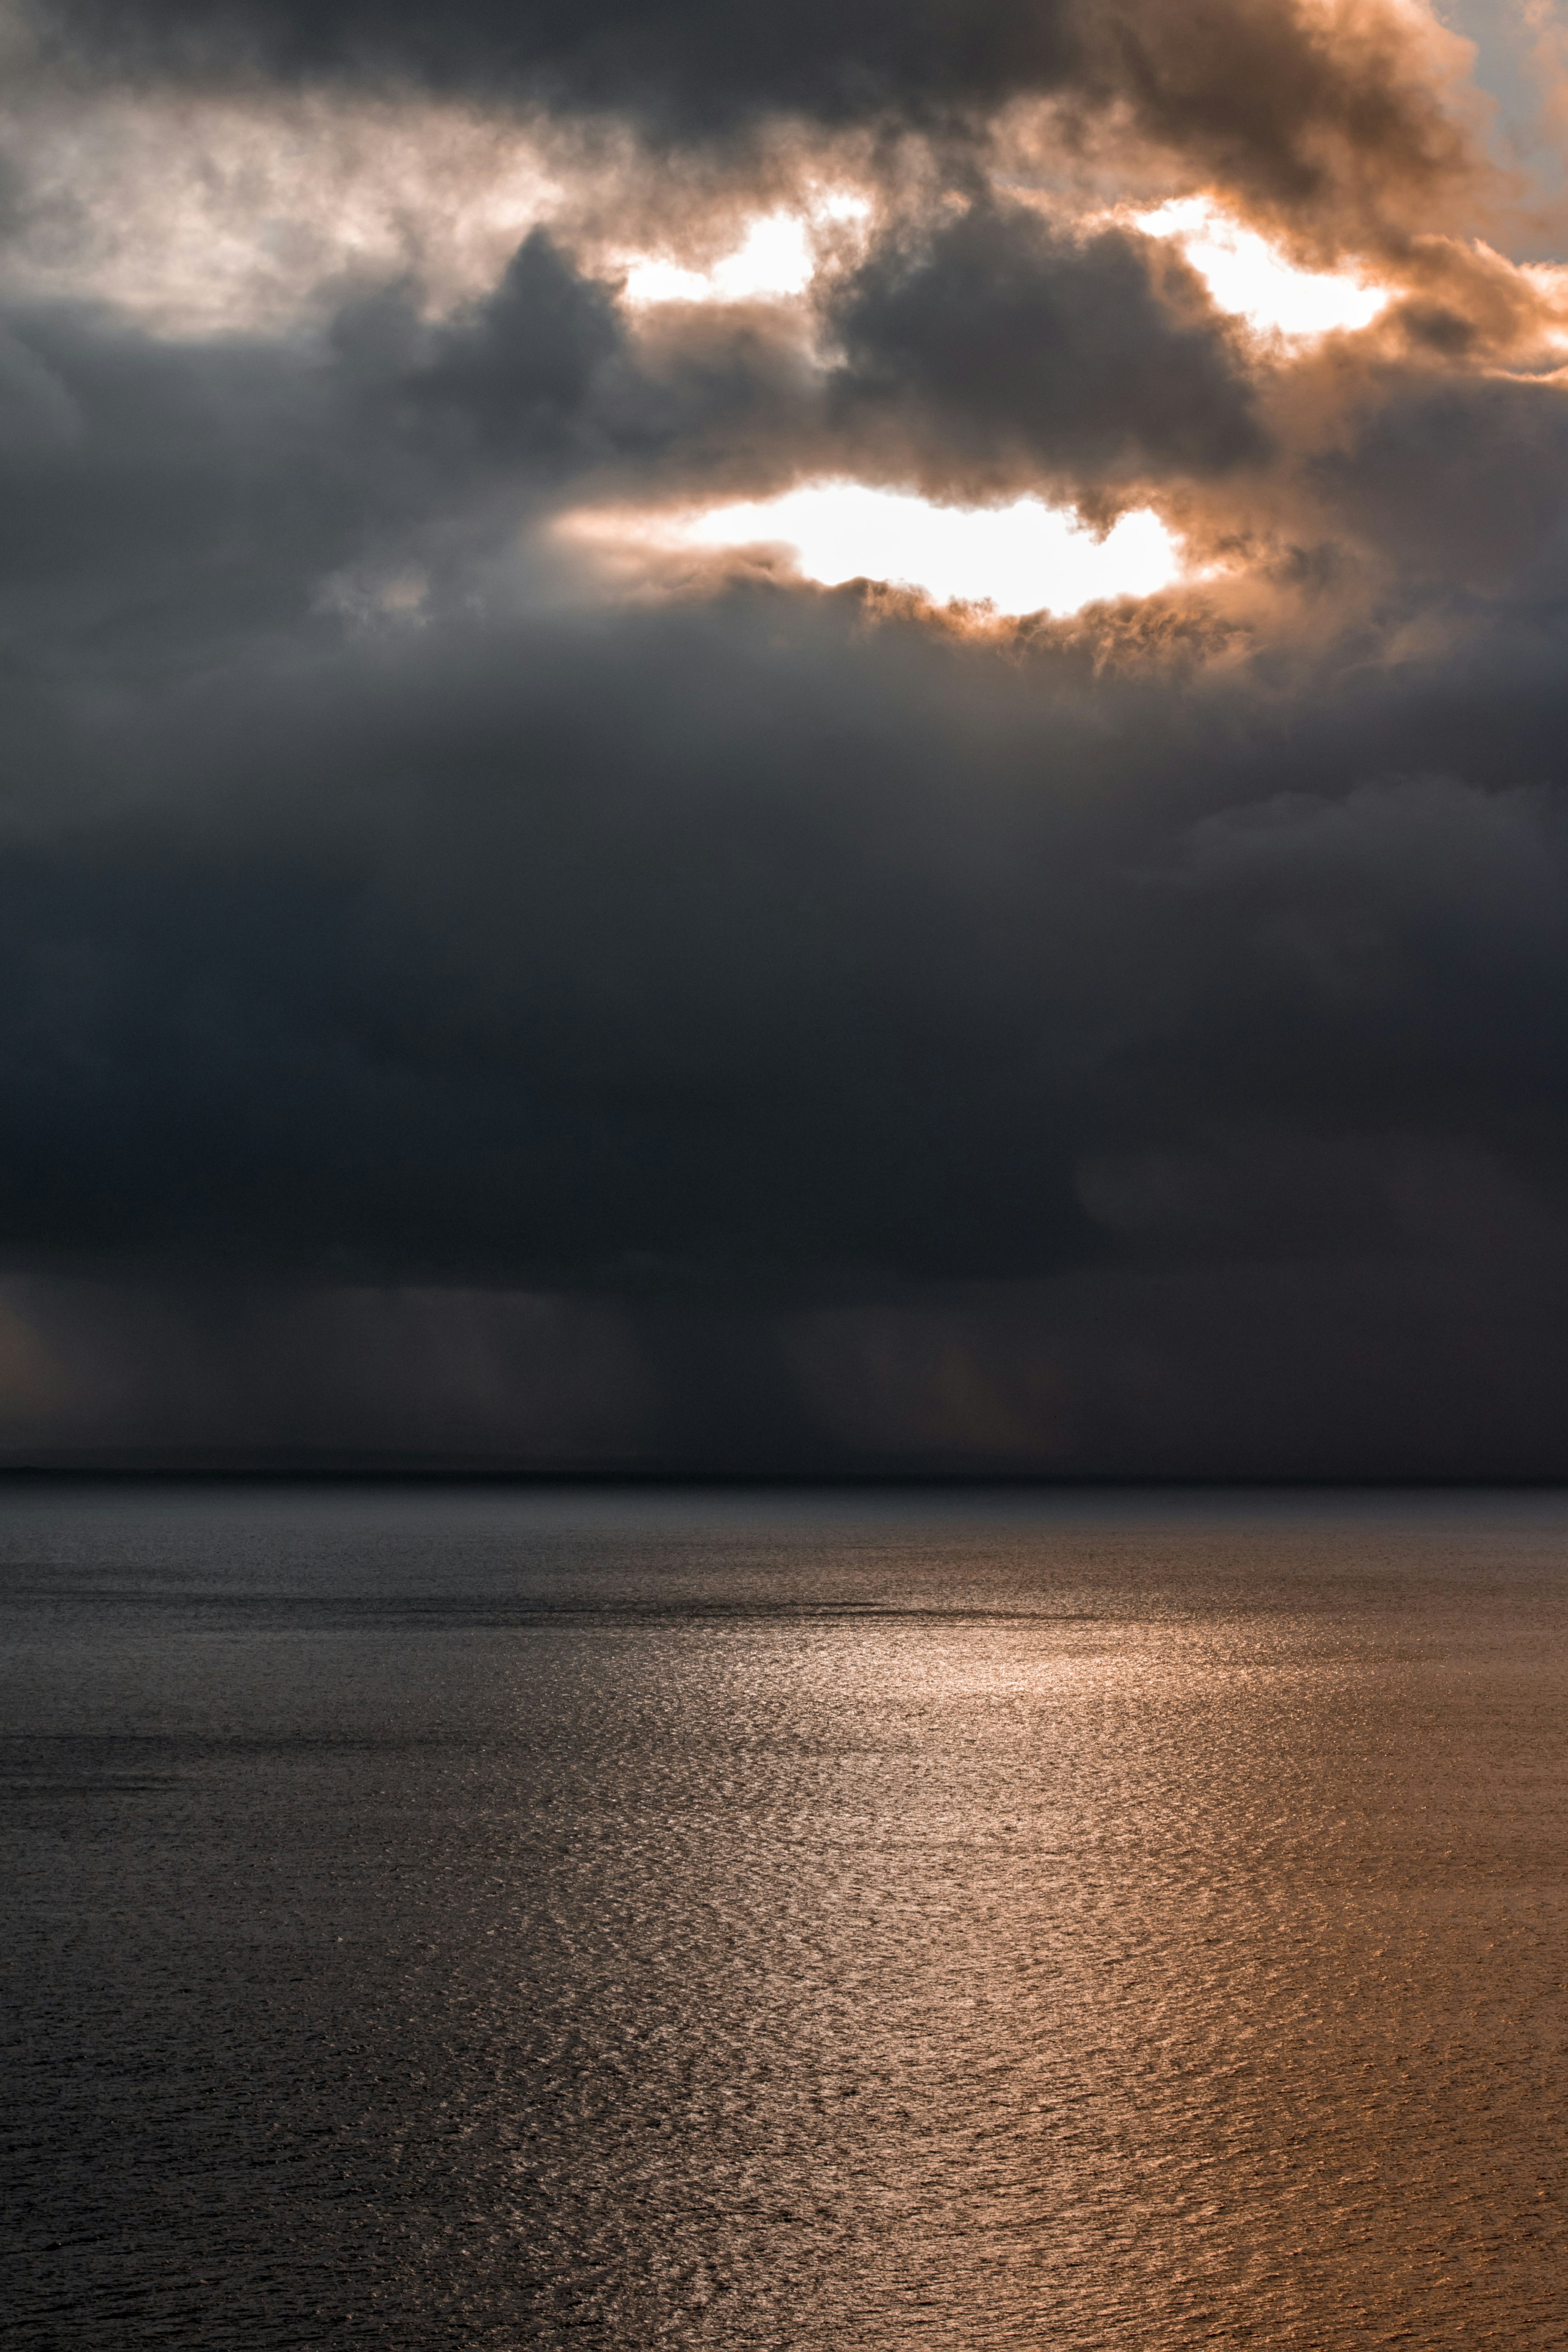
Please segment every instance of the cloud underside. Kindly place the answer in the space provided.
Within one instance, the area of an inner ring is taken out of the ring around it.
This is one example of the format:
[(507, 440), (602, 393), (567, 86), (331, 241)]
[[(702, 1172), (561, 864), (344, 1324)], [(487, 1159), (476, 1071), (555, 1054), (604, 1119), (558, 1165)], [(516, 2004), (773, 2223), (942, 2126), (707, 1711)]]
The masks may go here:
[[(167, 5), (17, 11), (0, 356), (0, 686), (7, 753), (0, 854), (1, 1445), (27, 1458), (384, 1458), (715, 1469), (1031, 1468), (1156, 1475), (1544, 1475), (1562, 1470), (1568, 858), (1561, 764), (1568, 428), (1551, 281), (1498, 249), (1519, 188), (1490, 162), (1458, 47), (1415, 6), (811, 7), (737, 21), (718, 9)], [(517, 226), (475, 284), (437, 282), (455, 232), (423, 194), (394, 261), (289, 243), (243, 173), (215, 171), (228, 243), (296, 291), (200, 324), (135, 293), (149, 242), (118, 233), (100, 173), (70, 191), (61, 155), (113, 106), (128, 218), (164, 220), (136, 121), (212, 119), (277, 140), (371, 138), (529, 140), (555, 178), (551, 218)], [(1002, 625), (870, 581), (818, 590), (771, 554), (651, 553), (608, 579), (558, 521), (755, 499), (842, 478), (971, 504), (1035, 495), (1108, 523), (1150, 505), (1186, 540), (1188, 577), (1154, 598)], [(1291, 348), (1249, 331), (1135, 208), (1198, 189), (1301, 261), (1357, 266), (1391, 289), (1373, 327)], [(862, 192), (855, 234), (821, 231), (814, 283), (793, 300), (631, 307), (615, 239), (667, 232), (699, 268), (749, 215), (810, 198), (837, 171)]]

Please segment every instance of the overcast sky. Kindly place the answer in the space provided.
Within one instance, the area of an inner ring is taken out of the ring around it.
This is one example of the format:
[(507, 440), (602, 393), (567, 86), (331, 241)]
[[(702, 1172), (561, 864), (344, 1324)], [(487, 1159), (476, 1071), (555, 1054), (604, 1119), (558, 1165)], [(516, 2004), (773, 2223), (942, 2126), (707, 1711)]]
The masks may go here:
[[(1274, 1476), (1568, 1475), (1568, 31), (1543, 0), (802, 0), (774, 11), (690, 0), (0, 0), (0, 1460), (413, 1460), (551, 1467)], [(789, 537), (801, 489), (834, 547)], [(945, 528), (969, 601), (943, 603)]]

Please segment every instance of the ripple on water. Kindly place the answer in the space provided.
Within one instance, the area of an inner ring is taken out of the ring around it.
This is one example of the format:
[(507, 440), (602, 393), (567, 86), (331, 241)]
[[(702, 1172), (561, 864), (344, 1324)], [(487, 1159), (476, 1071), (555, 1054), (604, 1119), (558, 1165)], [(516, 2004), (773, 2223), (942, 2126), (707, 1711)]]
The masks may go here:
[(41, 2346), (728, 2347), (898, 2352), (904, 2348), (1568, 2343), (1563, 2216), (1568, 1503), (1558, 1497), (816, 1496), (64, 1490), (12, 1495), (0, 1518), (8, 1850), (6, 2204), (16, 2239), (7, 2340)]

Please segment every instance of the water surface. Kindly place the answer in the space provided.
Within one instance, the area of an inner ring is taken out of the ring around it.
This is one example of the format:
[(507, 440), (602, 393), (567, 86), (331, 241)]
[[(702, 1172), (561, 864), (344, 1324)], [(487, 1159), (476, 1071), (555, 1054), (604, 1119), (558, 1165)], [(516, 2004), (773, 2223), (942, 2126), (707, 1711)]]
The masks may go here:
[(692, 1494), (60, 1487), (0, 1495), (5, 1807), (5, 2204), (14, 2244), (0, 2335), (26, 2347), (736, 2347), (803, 2352), (1485, 2344), (1568, 2343), (1563, 2054), (1568, 1959), (1568, 1497)]

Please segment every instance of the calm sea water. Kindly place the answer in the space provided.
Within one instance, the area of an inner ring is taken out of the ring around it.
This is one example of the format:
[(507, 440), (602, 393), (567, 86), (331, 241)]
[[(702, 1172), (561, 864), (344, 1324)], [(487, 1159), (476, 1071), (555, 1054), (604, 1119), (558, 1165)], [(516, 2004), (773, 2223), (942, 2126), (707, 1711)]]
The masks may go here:
[(1568, 2344), (1563, 2028), (1568, 2021), (1568, 1498), (865, 1496), (37, 1489), (0, 1496), (5, 1711), (5, 2340), (26, 2347), (791, 2347), (804, 2352), (1010, 2347)]

